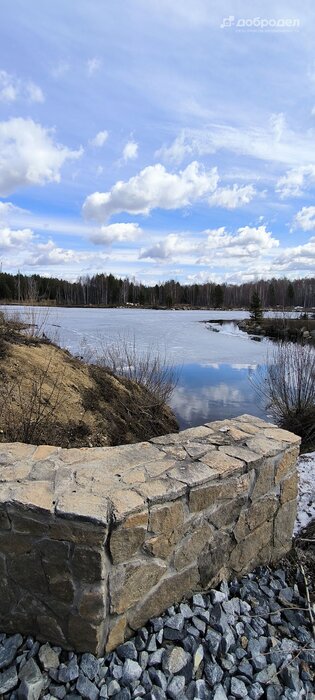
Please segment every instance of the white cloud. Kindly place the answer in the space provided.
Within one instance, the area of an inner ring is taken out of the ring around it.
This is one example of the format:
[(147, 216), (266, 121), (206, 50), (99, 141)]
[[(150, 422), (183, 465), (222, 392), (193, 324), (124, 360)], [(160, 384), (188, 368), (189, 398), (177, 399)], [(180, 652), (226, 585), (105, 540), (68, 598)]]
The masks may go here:
[(186, 234), (171, 234), (151, 247), (140, 252), (139, 259), (168, 260), (183, 260), (184, 256), (189, 256), (189, 262), (193, 262), (190, 257), (194, 256), (194, 263), (201, 265), (228, 265), (229, 259), (236, 265), (238, 260), (256, 258), (262, 254), (279, 247), (279, 241), (273, 237), (271, 232), (267, 231), (265, 226), (254, 227), (246, 226), (237, 229), (236, 233), (230, 233), (223, 227), (211, 230), (202, 231), (203, 240), (201, 242)]
[(71, 263), (85, 262), (87, 258), (86, 251), (80, 252), (69, 249), (64, 249), (56, 246), (52, 240), (50, 240), (46, 243), (38, 244), (31, 253), (26, 260), (26, 264), (34, 266), (61, 265)]
[(123, 158), (125, 161), (129, 160), (136, 159), (138, 155), (138, 144), (134, 141), (132, 140), (127, 142), (123, 150)]
[(188, 155), (198, 157), (205, 155), (211, 155), (219, 151), (226, 151), (237, 155), (246, 156), (283, 165), (294, 167), (308, 162), (310, 154), (314, 149), (314, 138), (312, 133), (307, 131), (295, 132), (289, 128), (282, 113), (272, 115), (268, 121), (257, 125), (243, 126), (231, 126), (226, 124), (210, 122), (203, 128), (184, 128), (170, 145), (164, 145), (158, 152), (163, 160), (173, 160), (179, 164)]
[(96, 192), (86, 198), (83, 207), (83, 212), (86, 218), (102, 222), (115, 213), (126, 212), (133, 214), (149, 214), (152, 209), (161, 208), (168, 210), (182, 208), (211, 194), (217, 188), (218, 176), (216, 167), (207, 172), (202, 165), (195, 161), (177, 174), (168, 172), (163, 165), (158, 164), (144, 168), (139, 174), (131, 178), (127, 182), (119, 181), (114, 185), (110, 191), (104, 193)]
[(105, 143), (107, 140), (109, 135), (107, 130), (102, 130), (104, 131), (99, 131), (94, 138), (90, 140), (90, 144), (93, 146), (98, 147), (102, 147)]
[(239, 186), (235, 184), (230, 188), (218, 188), (210, 197), (208, 201), (211, 205), (223, 207), (229, 209), (234, 209), (246, 205), (252, 200), (256, 193), (255, 188), (251, 185)]
[(279, 257), (274, 262), (274, 267), (282, 272), (291, 271), (306, 271), (310, 274), (315, 274), (315, 237), (311, 237), (307, 243), (294, 247), (285, 249)]
[(8, 227), (0, 228), (0, 250), (20, 249), (24, 249), (32, 242), (34, 238), (34, 232), (30, 229), (13, 230)]
[(145, 259), (150, 258), (156, 260), (170, 260), (176, 257), (182, 257), (183, 254), (191, 253), (198, 250), (198, 245), (189, 239), (177, 234), (169, 234), (165, 239), (157, 243), (149, 249), (143, 250), (140, 252), (139, 259)]
[(26, 81), (25, 83), (20, 79), (10, 74), (3, 70), (0, 70), (0, 102), (9, 103), (15, 102), (19, 99), (24, 99), (33, 102), (43, 102), (45, 98), (42, 89), (32, 81)]
[(281, 198), (292, 197), (297, 197), (303, 195), (303, 190), (306, 189), (315, 182), (315, 165), (310, 164), (305, 166), (301, 166), (297, 168), (290, 169), (286, 174), (279, 179), (276, 185), (276, 191), (280, 193)]
[(180, 164), (184, 159), (187, 156), (191, 157), (193, 153), (193, 146), (188, 143), (185, 136), (185, 132), (183, 130), (176, 138), (172, 144), (168, 147), (164, 145), (159, 149), (155, 153), (155, 157), (160, 158), (164, 161), (168, 162), (172, 162), (176, 164)]
[(33, 102), (41, 103), (45, 101), (44, 95), (40, 87), (31, 81), (31, 82), (27, 83), (26, 86), (26, 91), (28, 95), (30, 101)]
[(114, 242), (130, 242), (136, 240), (141, 235), (142, 231), (138, 224), (130, 223), (117, 223), (104, 226), (102, 226), (99, 230), (93, 233), (90, 237), (90, 239), (94, 244), (107, 245)]
[(28, 185), (40, 185), (50, 182), (60, 182), (60, 169), (66, 160), (79, 158), (82, 154), (83, 150), (72, 151), (67, 147), (56, 143), (53, 138), (53, 131), (45, 128), (31, 119), (15, 118), (0, 123), (0, 196), (5, 196), (13, 192), (20, 187)]
[(294, 228), (298, 228), (307, 231), (315, 230), (315, 206), (311, 206), (307, 207), (305, 206), (297, 213), (294, 219), (293, 226)]
[(95, 57), (94, 58), (88, 59), (86, 64), (87, 66), (87, 71), (89, 76), (91, 76), (97, 72), (100, 68), (102, 64), (101, 60), (99, 58)]

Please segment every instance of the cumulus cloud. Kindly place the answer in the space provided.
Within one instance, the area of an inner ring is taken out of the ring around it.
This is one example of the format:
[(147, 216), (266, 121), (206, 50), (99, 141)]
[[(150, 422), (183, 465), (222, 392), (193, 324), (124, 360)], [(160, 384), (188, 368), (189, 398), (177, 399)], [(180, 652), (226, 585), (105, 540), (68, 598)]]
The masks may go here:
[(309, 165), (291, 169), (277, 181), (276, 187), (276, 191), (280, 193), (281, 198), (294, 197), (302, 196), (304, 192), (304, 189), (308, 189), (315, 181), (315, 165), (309, 163)]
[(285, 249), (279, 257), (274, 260), (274, 267), (282, 272), (291, 271), (304, 271), (310, 274), (314, 275), (315, 271), (315, 238), (313, 235), (307, 243), (297, 246)]
[(227, 264), (228, 259), (238, 260), (256, 258), (262, 253), (279, 247), (279, 241), (273, 237), (271, 232), (266, 230), (265, 226), (254, 227), (246, 226), (237, 229), (236, 233), (230, 233), (223, 227), (211, 230), (206, 230), (201, 233), (204, 238), (201, 242), (195, 240), (191, 235), (179, 234), (171, 234), (151, 247), (140, 251), (139, 259), (168, 260), (180, 260), (186, 255), (195, 257), (195, 264), (213, 265), (214, 263)]
[(79, 158), (82, 154), (82, 149), (72, 151), (68, 148), (55, 142), (53, 131), (45, 128), (31, 119), (15, 118), (0, 123), (0, 196), (6, 196), (20, 187), (31, 185), (42, 185), (49, 182), (60, 182), (60, 171), (66, 160)]
[(107, 130), (102, 130), (104, 131), (99, 131), (94, 138), (90, 140), (90, 144), (93, 146), (98, 147), (102, 147), (105, 143), (107, 140), (109, 135)]
[(150, 248), (141, 251), (139, 257), (141, 259), (168, 260), (172, 259), (175, 257), (182, 257), (183, 254), (191, 253), (198, 250), (198, 245), (192, 241), (178, 234), (169, 234), (165, 239), (157, 243)]
[(138, 144), (134, 141), (132, 140), (127, 142), (123, 150), (123, 158), (125, 161), (130, 160), (136, 159), (138, 155)]
[(62, 265), (68, 263), (72, 263), (85, 262), (87, 257), (86, 252), (81, 252), (68, 249), (64, 249), (57, 246), (55, 244), (52, 240), (49, 240), (45, 243), (41, 243), (37, 245), (28, 257), (26, 261), (28, 265), (37, 266), (58, 265)]
[(130, 223), (116, 223), (105, 226), (102, 226), (99, 230), (90, 235), (90, 239), (94, 244), (103, 245), (107, 245), (116, 242), (131, 242), (137, 239), (141, 235), (142, 231), (138, 224)]
[(149, 214), (152, 209), (161, 208), (168, 210), (181, 208), (190, 205), (194, 202), (208, 196), (216, 189), (219, 177), (216, 168), (206, 171), (202, 165), (195, 161), (177, 174), (168, 172), (163, 165), (158, 164), (144, 168), (139, 174), (131, 178), (127, 182), (119, 181), (114, 185), (110, 191), (104, 193), (96, 192), (86, 198), (83, 207), (83, 213), (86, 218), (102, 222), (115, 213), (126, 212), (133, 214)]
[(98, 57), (94, 57), (92, 58), (87, 60), (87, 71), (89, 76), (93, 75), (100, 69), (101, 65), (101, 61)]
[(315, 230), (315, 206), (304, 206), (296, 215), (294, 219), (293, 226), (294, 228), (298, 228), (307, 231)]
[(236, 183), (230, 188), (218, 188), (210, 197), (208, 202), (212, 205), (232, 209), (246, 205), (254, 198), (256, 191), (253, 185), (238, 186)]
[(34, 234), (32, 230), (27, 228), (19, 230), (13, 230), (8, 227), (0, 227), (0, 250), (23, 249), (27, 246), (32, 242), (34, 238)]
[(176, 137), (172, 144), (168, 147), (165, 145), (163, 146), (155, 152), (155, 157), (160, 158), (164, 161), (168, 162), (172, 162), (176, 164), (180, 164), (186, 156), (191, 157), (193, 153), (193, 148), (192, 144), (188, 143), (184, 130)]
[(45, 98), (42, 89), (32, 81), (28, 81), (24, 82), (20, 79), (8, 73), (4, 70), (0, 70), (0, 102), (9, 103), (15, 102), (19, 99), (25, 99), (32, 102), (43, 102)]

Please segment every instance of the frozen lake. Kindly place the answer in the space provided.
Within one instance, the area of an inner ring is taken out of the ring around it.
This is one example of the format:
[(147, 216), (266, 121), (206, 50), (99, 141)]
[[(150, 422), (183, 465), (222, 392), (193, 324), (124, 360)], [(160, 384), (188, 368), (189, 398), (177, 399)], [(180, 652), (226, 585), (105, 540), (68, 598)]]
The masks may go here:
[[(265, 365), (270, 342), (264, 340), (257, 342), (238, 329), (231, 321), (248, 317), (247, 311), (165, 311), (136, 309), (48, 308), (45, 324), (45, 333), (75, 354), (82, 354), (83, 348), (90, 347), (94, 350), (121, 337), (135, 342), (140, 351), (150, 349), (157, 350), (179, 369), (179, 380), (171, 401), (172, 407), (182, 428), (200, 424), (209, 420), (235, 416), (245, 412), (264, 417), (267, 416), (251, 384), (250, 377), (254, 375), (259, 367)], [(33, 312), (28, 307), (1, 307), (11, 313), (18, 311), (29, 323)], [(34, 307), (34, 316), (40, 323), (46, 312), (44, 308)], [(217, 324), (217, 320), (225, 320), (223, 325)], [(202, 322), (210, 320), (210, 325)]]

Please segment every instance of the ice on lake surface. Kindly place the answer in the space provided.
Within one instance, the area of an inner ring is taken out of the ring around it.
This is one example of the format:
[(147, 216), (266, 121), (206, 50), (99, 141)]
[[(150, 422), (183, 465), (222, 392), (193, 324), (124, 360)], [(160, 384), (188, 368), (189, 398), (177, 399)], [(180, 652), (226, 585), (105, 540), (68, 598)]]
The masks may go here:
[[(250, 375), (254, 374), (258, 366), (265, 365), (269, 341), (256, 342), (231, 322), (249, 317), (247, 311), (193, 311), (125, 309), (71, 308), (49, 308), (46, 323), (45, 332), (73, 354), (82, 354), (82, 348), (89, 346), (94, 350), (121, 337), (135, 342), (140, 351), (148, 349), (157, 350), (179, 369), (179, 381), (172, 398), (171, 404), (182, 428), (203, 423), (209, 420), (220, 419), (238, 415), (244, 412), (266, 417), (266, 413), (257, 396), (250, 381)], [(9, 314), (18, 311), (28, 320), (33, 312), (27, 307), (7, 307)], [(34, 317), (46, 314), (44, 308), (34, 307)], [(221, 319), (227, 322), (222, 325), (218, 324)], [(209, 325), (202, 321), (211, 321)]]

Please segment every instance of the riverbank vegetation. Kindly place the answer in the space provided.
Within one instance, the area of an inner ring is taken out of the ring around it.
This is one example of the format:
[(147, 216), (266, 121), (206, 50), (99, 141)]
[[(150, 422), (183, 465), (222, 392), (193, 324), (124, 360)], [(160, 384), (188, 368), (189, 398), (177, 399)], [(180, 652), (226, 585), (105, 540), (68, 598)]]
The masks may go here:
[(174, 416), (161, 397), (144, 385), (125, 376), (117, 377), (107, 366), (93, 365), (73, 357), (67, 352), (34, 332), (17, 320), (8, 320), (0, 313), (0, 435), (3, 442), (19, 441), (36, 444), (52, 444), (64, 447), (103, 446), (137, 442), (154, 436), (176, 431), (178, 427)]
[(62, 279), (42, 277), (38, 275), (29, 276), (20, 274), (14, 275), (2, 272), (0, 276), (0, 302), (5, 303), (19, 303), (70, 306), (139, 306), (158, 308), (248, 308), (254, 293), (258, 295), (263, 308), (290, 308), (298, 306), (305, 310), (315, 307), (315, 278), (307, 278), (290, 281), (286, 278), (256, 281), (239, 284), (220, 284), (209, 282), (202, 284), (193, 283), (188, 285), (171, 280), (152, 286), (148, 286), (134, 280), (116, 278), (111, 274), (103, 274), (81, 277), (74, 283)]

